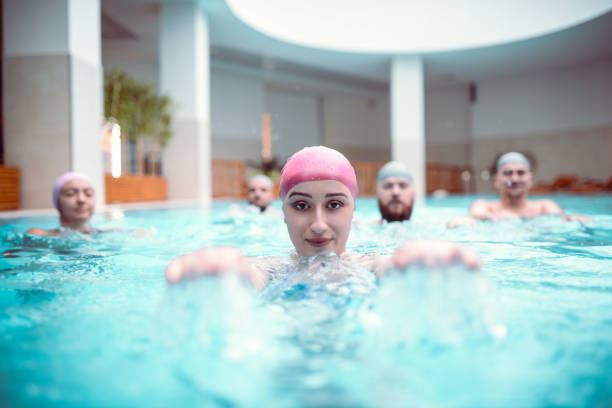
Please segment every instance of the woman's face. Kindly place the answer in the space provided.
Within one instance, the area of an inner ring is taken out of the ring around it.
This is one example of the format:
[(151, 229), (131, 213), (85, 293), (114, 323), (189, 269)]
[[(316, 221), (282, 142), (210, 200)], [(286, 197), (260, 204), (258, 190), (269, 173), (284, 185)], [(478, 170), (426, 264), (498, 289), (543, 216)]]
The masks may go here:
[(81, 222), (89, 220), (93, 214), (95, 206), (95, 195), (94, 190), (90, 183), (84, 180), (76, 179), (65, 184), (60, 191), (58, 201), (58, 209), (63, 219), (69, 222)]
[(283, 202), (283, 210), (289, 234), (298, 254), (305, 256), (312, 256), (330, 252), (334, 252), (339, 255), (345, 251), (346, 244), (350, 231), (354, 208), (354, 200), (348, 188), (343, 184), (334, 180), (301, 182), (289, 190)]

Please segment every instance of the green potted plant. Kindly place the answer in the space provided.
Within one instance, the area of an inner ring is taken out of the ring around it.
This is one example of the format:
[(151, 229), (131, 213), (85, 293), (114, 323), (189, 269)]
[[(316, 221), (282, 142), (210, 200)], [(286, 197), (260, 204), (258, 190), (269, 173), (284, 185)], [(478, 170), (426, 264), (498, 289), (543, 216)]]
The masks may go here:
[(115, 122), (120, 125), (122, 142), (126, 144), (130, 165), (124, 172), (137, 173), (160, 173), (159, 158), (162, 149), (173, 135), (170, 129), (172, 117), (171, 113), (172, 103), (168, 96), (158, 94), (153, 84), (138, 80), (116, 68), (105, 75), (104, 94), (104, 109), (107, 120)]

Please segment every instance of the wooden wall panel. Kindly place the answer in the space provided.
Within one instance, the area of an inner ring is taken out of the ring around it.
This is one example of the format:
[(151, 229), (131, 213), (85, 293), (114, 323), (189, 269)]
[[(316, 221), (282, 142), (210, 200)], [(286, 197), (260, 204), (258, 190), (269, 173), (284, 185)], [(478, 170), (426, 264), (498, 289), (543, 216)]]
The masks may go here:
[(386, 162), (353, 162), (352, 164), (355, 170), (359, 191), (359, 196), (375, 196), (376, 194), (377, 175), (379, 170)]
[(153, 201), (162, 201), (167, 200), (167, 182), (165, 178), (159, 176), (145, 175), (125, 174), (118, 178), (114, 178), (109, 174), (105, 174), (106, 204), (119, 203), (140, 202)]
[(0, 210), (18, 210), (20, 207), (20, 181), (19, 168), (15, 167), (10, 167), (0, 166)]
[(236, 160), (212, 159), (212, 194), (213, 198), (242, 198), (246, 197), (246, 167), (243, 161)]

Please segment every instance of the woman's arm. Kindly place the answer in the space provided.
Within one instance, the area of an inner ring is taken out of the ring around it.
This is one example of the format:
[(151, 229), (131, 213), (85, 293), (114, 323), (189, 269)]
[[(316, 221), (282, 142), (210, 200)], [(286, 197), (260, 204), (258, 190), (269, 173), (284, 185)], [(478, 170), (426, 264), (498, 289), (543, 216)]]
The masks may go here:
[(441, 267), (455, 264), (462, 265), (470, 269), (479, 269), (481, 264), (478, 254), (471, 249), (454, 242), (442, 240), (437, 240), (421, 239), (419, 240), (409, 241), (398, 247), (392, 255), (378, 256), (372, 265), (372, 269), (380, 279), (386, 270), (392, 268), (398, 268), (402, 269), (412, 265), (422, 265), (428, 267)]
[(259, 290), (263, 289), (267, 283), (269, 277), (266, 268), (266, 261), (258, 261), (245, 257), (239, 249), (232, 247), (208, 247), (197, 251), (180, 256), (172, 260), (165, 270), (165, 274), (167, 282), (173, 284), (189, 278), (206, 275), (220, 275), (228, 271), (236, 271), (247, 279)]
[(60, 232), (59, 229), (51, 230), (44, 230), (39, 228), (33, 227), (25, 231), (29, 234), (41, 236), (54, 236), (59, 235)]
[(490, 220), (494, 221), (496, 218), (492, 212), (490, 207), (490, 203), (485, 200), (476, 200), (471, 206), (469, 210), (469, 215), (475, 219), (484, 220)]
[(447, 228), (451, 229), (459, 227), (468, 226), (473, 227), (477, 225), (478, 223), (477, 219), (474, 218), (470, 216), (456, 216), (450, 220), (446, 223)]

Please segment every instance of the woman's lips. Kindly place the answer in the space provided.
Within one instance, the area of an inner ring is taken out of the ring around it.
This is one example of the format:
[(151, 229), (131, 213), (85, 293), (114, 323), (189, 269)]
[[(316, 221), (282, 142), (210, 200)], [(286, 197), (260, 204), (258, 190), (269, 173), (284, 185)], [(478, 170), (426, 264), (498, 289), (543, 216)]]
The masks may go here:
[(314, 247), (323, 247), (327, 245), (331, 240), (332, 239), (326, 239), (320, 238), (322, 239), (306, 239), (306, 242), (310, 245)]

